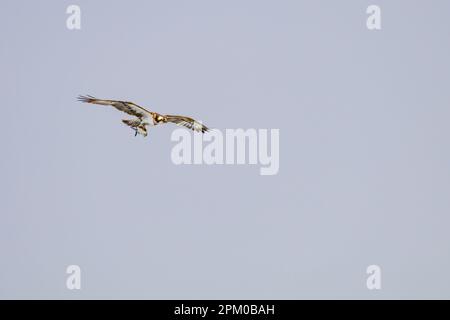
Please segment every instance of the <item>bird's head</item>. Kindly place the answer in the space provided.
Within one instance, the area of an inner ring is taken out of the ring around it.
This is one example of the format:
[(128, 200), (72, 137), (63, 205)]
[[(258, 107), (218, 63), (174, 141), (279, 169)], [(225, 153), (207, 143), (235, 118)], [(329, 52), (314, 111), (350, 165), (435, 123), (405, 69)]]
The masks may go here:
[(157, 123), (166, 122), (166, 118), (164, 116), (157, 114), (155, 114), (154, 117), (154, 121)]

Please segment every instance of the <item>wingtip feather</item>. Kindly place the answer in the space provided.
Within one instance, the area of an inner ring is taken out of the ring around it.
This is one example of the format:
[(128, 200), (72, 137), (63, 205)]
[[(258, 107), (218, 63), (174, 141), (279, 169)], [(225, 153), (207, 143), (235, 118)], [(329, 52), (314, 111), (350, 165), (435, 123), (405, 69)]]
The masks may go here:
[(90, 95), (79, 95), (77, 98), (78, 101), (85, 103), (90, 103), (94, 100), (97, 99)]

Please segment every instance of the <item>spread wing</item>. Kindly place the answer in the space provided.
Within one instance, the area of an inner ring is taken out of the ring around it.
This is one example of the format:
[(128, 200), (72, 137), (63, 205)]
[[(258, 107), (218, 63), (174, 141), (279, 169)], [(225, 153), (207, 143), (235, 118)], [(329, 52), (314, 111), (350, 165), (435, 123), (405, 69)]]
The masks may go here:
[(123, 101), (111, 100), (98, 99), (89, 95), (85, 96), (79, 95), (78, 100), (85, 103), (89, 103), (101, 105), (108, 105), (113, 107), (128, 114), (135, 116), (141, 119), (152, 117), (152, 113), (144, 108), (134, 103), (130, 102)]
[(204, 133), (208, 131), (210, 129), (201, 123), (189, 117), (184, 116), (170, 115), (166, 115), (164, 116), (168, 123), (169, 122), (170, 122), (186, 127), (195, 131)]

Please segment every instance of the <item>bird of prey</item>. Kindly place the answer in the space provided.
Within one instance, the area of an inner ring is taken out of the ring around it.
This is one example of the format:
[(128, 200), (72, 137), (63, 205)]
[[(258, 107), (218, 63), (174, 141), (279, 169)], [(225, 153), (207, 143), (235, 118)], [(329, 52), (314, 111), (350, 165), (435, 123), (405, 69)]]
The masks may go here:
[(142, 107), (132, 102), (111, 100), (98, 99), (89, 95), (85, 96), (78, 96), (78, 100), (85, 103), (89, 103), (107, 106), (111, 106), (130, 115), (135, 117), (132, 119), (125, 119), (121, 121), (127, 125), (135, 131), (135, 137), (139, 134), (145, 137), (148, 135), (147, 126), (153, 126), (170, 122), (186, 127), (195, 131), (204, 133), (210, 130), (208, 128), (199, 122), (189, 117), (174, 115), (162, 115), (155, 112), (149, 111)]

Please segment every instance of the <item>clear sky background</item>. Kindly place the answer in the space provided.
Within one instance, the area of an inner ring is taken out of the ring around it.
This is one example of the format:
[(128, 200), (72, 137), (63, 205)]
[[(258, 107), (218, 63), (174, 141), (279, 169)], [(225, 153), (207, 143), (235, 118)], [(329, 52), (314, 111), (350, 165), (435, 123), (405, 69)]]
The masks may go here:
[[(359, 298), (450, 298), (450, 148), (450, 90), (449, 1), (281, 1), (4, 1), (0, 2), (1, 167), (0, 194), (0, 298), (49, 298), (244, 299)], [(131, 100), (158, 112), (190, 115), (215, 128), (280, 128), (280, 169), (277, 176), (260, 176), (258, 166), (174, 165), (170, 158), (172, 125), (153, 129), (147, 138), (135, 137), (120, 121), (124, 116), (115, 110), (78, 103), (77, 94), (90, 94), (104, 98)], [(366, 7), (374, 3), (382, 8), (382, 31), (369, 31), (366, 27)], [(66, 288), (66, 268), (73, 263), (82, 269), (82, 290), (72, 292)], [(382, 269), (382, 290), (370, 292), (366, 287), (366, 268), (373, 263)], [(82, 11), (81, 31), (66, 29), (66, 7), (78, 3)]]

